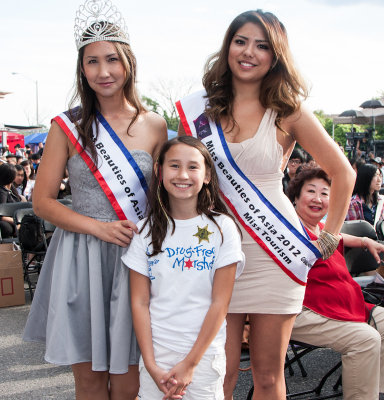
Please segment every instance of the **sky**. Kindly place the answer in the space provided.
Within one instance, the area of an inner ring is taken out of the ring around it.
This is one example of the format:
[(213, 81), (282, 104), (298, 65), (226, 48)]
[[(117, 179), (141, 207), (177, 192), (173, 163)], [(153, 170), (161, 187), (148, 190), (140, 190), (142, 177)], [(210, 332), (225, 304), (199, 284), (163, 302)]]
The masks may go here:
[[(113, 0), (125, 18), (132, 48), (136, 56), (138, 65), (138, 87), (141, 94), (161, 101), (161, 88), (170, 90), (174, 98), (185, 96), (187, 91), (200, 89), (204, 65), (208, 57), (219, 49), (228, 25), (241, 12), (258, 8), (273, 12), (285, 25), (296, 64), (311, 89), (306, 104), (312, 110), (322, 110), (328, 114), (338, 114), (347, 109), (358, 109), (361, 103), (384, 92), (384, 0), (261, 0), (257, 1), (201, 0), (167, 0), (161, 1), (147, 0), (143, 1)], [(36, 81), (38, 89), (38, 122), (49, 126), (51, 118), (68, 108), (74, 82), (77, 53), (73, 33), (74, 16), (82, 1), (78, 0), (0, 0), (0, 91), (12, 92), (0, 101), (0, 124), (27, 125), (36, 123)]]

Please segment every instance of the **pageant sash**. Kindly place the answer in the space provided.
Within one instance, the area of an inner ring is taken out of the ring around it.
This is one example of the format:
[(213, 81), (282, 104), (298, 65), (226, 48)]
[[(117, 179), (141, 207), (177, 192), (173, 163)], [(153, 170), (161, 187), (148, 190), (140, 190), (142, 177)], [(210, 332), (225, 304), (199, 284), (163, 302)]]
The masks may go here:
[(310, 242), (307, 234), (303, 227), (300, 232), (269, 202), (251, 181), (247, 178), (234, 161), (230, 153), (220, 125), (208, 120), (204, 113), (206, 101), (204, 97), (206, 92), (202, 91), (191, 95), (176, 103), (180, 118), (186, 133), (200, 139), (208, 149), (213, 159), (219, 180), (220, 189), (224, 200), (238, 220), (251, 236), (282, 269), (289, 276), (300, 285), (306, 285), (308, 271), (313, 264), (321, 255), (317, 248)]
[[(96, 165), (93, 161), (89, 151), (83, 148), (75, 125), (71, 120), (67, 111), (54, 118), (54, 119), (64, 131), (97, 180), (110, 202), (120, 220), (130, 220), (136, 223), (145, 217), (145, 212), (147, 201), (146, 193), (147, 189), (147, 184), (144, 175), (127, 149), (102, 115), (97, 113), (99, 131), (97, 139), (94, 139), (98, 159)], [(95, 134), (96, 127), (94, 122), (93, 131)]]

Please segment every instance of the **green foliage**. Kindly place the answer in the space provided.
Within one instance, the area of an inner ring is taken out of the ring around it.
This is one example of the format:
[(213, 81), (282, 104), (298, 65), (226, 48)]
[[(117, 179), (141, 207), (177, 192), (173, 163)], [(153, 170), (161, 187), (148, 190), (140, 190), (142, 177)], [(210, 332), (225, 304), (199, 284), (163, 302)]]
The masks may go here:
[[(338, 124), (333, 127), (333, 120), (330, 118), (325, 116), (324, 112), (322, 110), (318, 110), (313, 112), (328, 133), (332, 138), (332, 129), (334, 129), (334, 140), (340, 143), (344, 148), (346, 144), (346, 133), (351, 131), (352, 125), (350, 124)], [(376, 131), (374, 137), (375, 140), (384, 140), (384, 125), (375, 125)], [(372, 127), (372, 125), (369, 124), (365, 125), (355, 125), (353, 126), (356, 130), (356, 132), (363, 132), (367, 131), (367, 129)]]
[(180, 119), (176, 116), (168, 115), (168, 113), (165, 109), (163, 112), (163, 116), (167, 123), (168, 129), (172, 130), (177, 132), (178, 130)]
[(375, 138), (377, 140), (384, 140), (384, 125), (376, 125), (375, 128), (376, 130), (374, 139)]
[(161, 115), (159, 111), (160, 106), (158, 102), (146, 96), (142, 96), (142, 100), (146, 105), (149, 110)]
[[(338, 124), (334, 126), (334, 140), (341, 143), (344, 146), (346, 142), (345, 134), (351, 131), (352, 125), (350, 124)], [(333, 123), (332, 119), (325, 116), (323, 110), (317, 110), (319, 111), (314, 111), (314, 113), (324, 128), (329, 134), (332, 138), (332, 129)], [(376, 131), (373, 139), (380, 140), (384, 140), (384, 125), (376, 125), (375, 127)], [(365, 132), (367, 129), (372, 127), (372, 125), (368, 124), (366, 125), (353, 125), (357, 132)]]
[[(342, 146), (345, 146), (346, 142), (346, 132), (351, 131), (351, 124), (339, 124), (334, 126), (334, 141), (341, 143)], [(328, 133), (332, 138), (333, 132), (332, 133), (333, 126), (333, 120), (330, 118), (325, 116), (324, 112), (322, 110), (318, 110), (313, 112)], [(361, 131), (360, 126), (354, 126), (357, 131)]]

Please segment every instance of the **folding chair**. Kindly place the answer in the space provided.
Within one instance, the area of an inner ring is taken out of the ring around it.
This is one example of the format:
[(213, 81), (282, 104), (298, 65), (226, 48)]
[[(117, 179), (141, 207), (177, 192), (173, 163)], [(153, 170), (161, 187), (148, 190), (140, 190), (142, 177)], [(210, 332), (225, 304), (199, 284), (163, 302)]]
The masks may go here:
[[(0, 206), (0, 217), (9, 217), (13, 218), (16, 210), (28, 208), (32, 208), (32, 202), (17, 202), (13, 203), (1, 203)], [(16, 242), (18, 241), (17, 237), (11, 238), (1, 238), (1, 233), (0, 236), (0, 243), (9, 243)]]
[[(310, 398), (318, 400), (329, 399), (342, 396), (343, 395), (342, 390), (338, 390), (341, 386), (341, 372), (336, 382), (333, 386), (335, 393), (321, 396), (321, 392), (325, 384), (330, 377), (341, 367), (342, 363), (340, 360), (321, 377), (317, 385), (313, 388), (302, 392), (290, 393), (288, 384), (286, 384), (287, 390), (286, 398), (289, 399), (305, 396), (306, 400)], [(306, 343), (293, 340), (290, 340), (290, 348), (294, 356), (290, 358), (289, 357), (287, 352), (286, 358), (285, 369), (289, 369), (291, 377), (294, 373), (292, 366), (293, 363), (297, 362), (303, 378), (308, 376), (301, 359), (310, 352), (323, 348)], [(308, 395), (312, 395), (316, 397), (308, 397)]]
[[(376, 270), (378, 266), (376, 261), (371, 253), (361, 248), (351, 248), (345, 247), (344, 256), (347, 266), (352, 276), (356, 277), (363, 273), (364, 273)], [(341, 232), (355, 236), (362, 237), (367, 237), (377, 241), (376, 231), (370, 223), (364, 220), (355, 220), (353, 221), (345, 221), (341, 229)]]
[[(32, 300), (33, 298), (33, 292), (36, 286), (37, 281), (40, 271), (48, 246), (47, 237), (46, 239), (44, 224), (44, 220), (40, 220), (44, 231), (43, 239), (41, 244), (38, 248), (34, 249), (28, 249), (19, 234), (18, 240), (22, 254), (22, 260), (24, 275), (24, 281), (27, 283), (29, 292)], [(25, 208), (17, 210), (14, 214), (14, 220), (15, 224), (21, 224), (22, 220), (25, 215), (35, 215), (32, 208)], [(31, 277), (35, 277), (35, 279), (31, 280)]]

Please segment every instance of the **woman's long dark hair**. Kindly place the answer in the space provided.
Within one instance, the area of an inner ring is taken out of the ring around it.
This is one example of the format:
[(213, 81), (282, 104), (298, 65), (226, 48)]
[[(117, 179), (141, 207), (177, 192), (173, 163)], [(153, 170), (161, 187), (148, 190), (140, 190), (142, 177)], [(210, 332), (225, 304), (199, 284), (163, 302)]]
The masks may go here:
[(377, 191), (374, 191), (371, 198), (370, 191), (370, 187), (372, 180), (376, 173), (378, 169), (377, 167), (371, 164), (364, 164), (359, 167), (356, 178), (355, 186), (353, 191), (353, 195), (357, 194), (367, 205), (371, 200), (373, 205), (377, 204), (378, 199), (378, 195)]
[[(69, 107), (70, 118), (75, 124), (82, 142), (83, 148), (88, 148), (94, 161), (97, 161), (96, 151), (93, 139), (93, 131), (92, 126), (93, 122), (97, 122), (96, 112), (99, 108), (99, 104), (95, 92), (91, 89), (83, 72), (83, 61), (84, 51), (87, 45), (79, 49), (78, 55), (76, 75), (76, 87), (70, 102)], [(135, 109), (135, 113), (127, 129), (128, 134), (130, 128), (138, 118), (139, 114), (146, 111), (140, 100), (136, 87), (136, 78), (137, 74), (136, 59), (129, 44), (126, 43), (113, 41), (112, 43), (115, 47), (117, 52), (126, 72), (126, 79), (123, 90), (124, 96), (131, 106)], [(80, 100), (80, 107), (75, 106)]]
[(226, 32), (221, 49), (209, 58), (205, 66), (205, 73), (203, 79), (203, 85), (207, 93), (208, 102), (205, 112), (212, 120), (219, 122), (221, 117), (226, 116), (234, 129), (236, 122), (233, 115), (233, 106), (234, 96), (232, 88), (232, 74), (228, 64), (229, 49), (233, 38), (237, 31), (248, 22), (258, 25), (264, 32), (270, 44), (274, 57), (273, 63), (270, 70), (264, 78), (260, 90), (260, 102), (264, 108), (271, 108), (277, 112), (276, 124), (279, 128), (280, 121), (300, 109), (301, 98), (307, 98), (308, 92), (304, 81), (295, 67), (289, 47), (286, 29), (274, 14), (260, 10), (243, 12), (233, 20)]
[(149, 224), (149, 231), (146, 237), (151, 237), (153, 250), (150, 256), (154, 256), (162, 251), (162, 245), (169, 228), (168, 224), (172, 224), (172, 235), (175, 230), (175, 223), (172, 217), (169, 202), (168, 193), (163, 185), (161, 172), (164, 162), (165, 156), (172, 146), (179, 144), (184, 144), (192, 147), (198, 150), (204, 158), (206, 170), (210, 172), (210, 183), (204, 184), (198, 195), (197, 208), (196, 210), (199, 215), (204, 214), (216, 225), (222, 234), (221, 229), (213, 217), (223, 214), (229, 216), (233, 219), (228, 213), (225, 205), (220, 196), (218, 180), (212, 158), (206, 147), (196, 138), (189, 136), (182, 136), (173, 139), (164, 143), (160, 151), (155, 167), (155, 172), (152, 177), (148, 198), (148, 217), (140, 231), (141, 233), (146, 225)]

